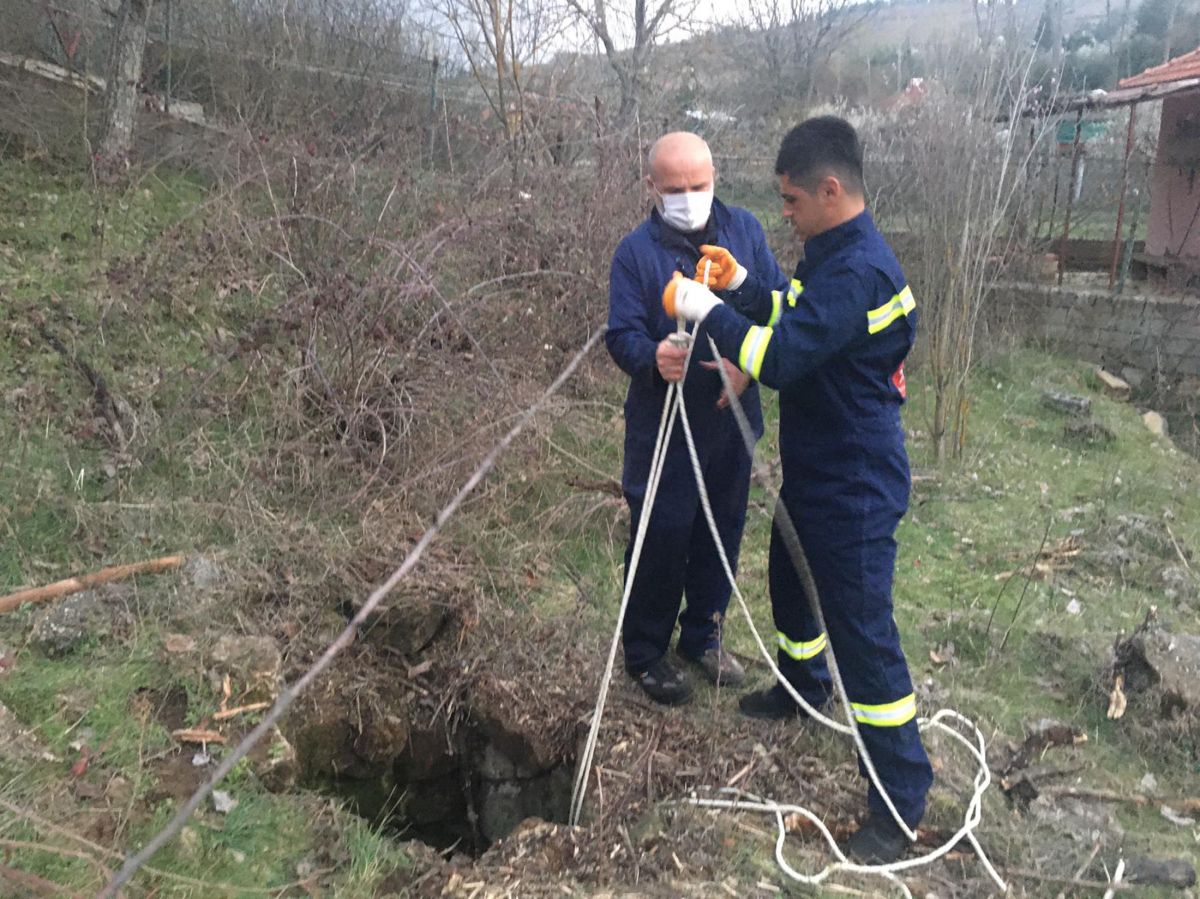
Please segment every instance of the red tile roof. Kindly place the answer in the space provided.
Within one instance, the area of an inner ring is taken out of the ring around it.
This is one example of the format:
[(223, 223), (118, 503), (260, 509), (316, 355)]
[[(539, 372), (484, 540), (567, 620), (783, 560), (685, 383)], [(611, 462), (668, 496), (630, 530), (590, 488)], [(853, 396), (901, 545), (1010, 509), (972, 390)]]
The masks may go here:
[(1119, 88), (1141, 87), (1174, 82), (1191, 79), (1200, 78), (1200, 47), (1192, 51), (1174, 58), (1161, 65), (1149, 68), (1143, 72), (1120, 81)]

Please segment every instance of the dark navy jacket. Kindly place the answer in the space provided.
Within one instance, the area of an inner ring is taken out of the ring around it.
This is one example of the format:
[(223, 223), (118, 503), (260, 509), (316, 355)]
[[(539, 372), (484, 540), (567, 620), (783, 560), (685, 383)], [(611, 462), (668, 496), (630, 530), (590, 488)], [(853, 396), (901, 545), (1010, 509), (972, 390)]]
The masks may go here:
[[(625, 405), (626, 432), (622, 485), (626, 492), (640, 498), (644, 490), (667, 387), (657, 370), (655, 354), (658, 343), (676, 330), (676, 323), (665, 314), (661, 301), (663, 289), (677, 270), (692, 278), (701, 254), (685, 236), (666, 225), (655, 211), (620, 242), (613, 257), (610, 279), (609, 315), (606, 344), (614, 360), (631, 378)], [(715, 409), (721, 390), (720, 373), (700, 367), (699, 361), (712, 359), (705, 328), (701, 326), (684, 385), (684, 398), (703, 462), (707, 448), (718, 445), (724, 436), (737, 432), (731, 411)], [(728, 248), (748, 269), (760, 273), (768, 284), (785, 279), (768, 247), (760, 224), (749, 212), (714, 201), (706, 242)], [(757, 385), (752, 383), (740, 398), (755, 433), (761, 437), (762, 421)], [(667, 464), (688, 464), (682, 440), (672, 440)], [(736, 362), (736, 353), (725, 356)]]
[(704, 322), (723, 354), (780, 394), (780, 446), (786, 500), (799, 511), (798, 526), (820, 541), (847, 542), (889, 536), (908, 505), (909, 470), (899, 409), (905, 398), (902, 364), (914, 341), (917, 317), (911, 292), (899, 264), (867, 211), (855, 218), (805, 242), (805, 256), (790, 283), (769, 281), (747, 264), (751, 275), (739, 290), (711, 312)]

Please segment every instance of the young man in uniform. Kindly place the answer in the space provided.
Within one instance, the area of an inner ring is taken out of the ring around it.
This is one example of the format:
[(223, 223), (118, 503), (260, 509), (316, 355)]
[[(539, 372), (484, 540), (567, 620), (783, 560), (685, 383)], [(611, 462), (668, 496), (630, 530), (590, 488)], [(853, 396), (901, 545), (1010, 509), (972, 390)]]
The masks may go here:
[[(661, 302), (662, 285), (674, 274), (694, 272), (701, 258), (700, 245), (717, 242), (742, 256), (766, 277), (782, 277), (757, 220), (748, 212), (713, 199), (715, 173), (708, 145), (694, 133), (676, 132), (661, 137), (649, 151), (647, 185), (656, 203), (648, 218), (620, 242), (612, 261), (607, 346), (616, 363), (631, 377), (625, 405), (625, 435), (622, 486), (632, 517), (625, 562), (628, 567), (645, 495), (652, 454), (669, 383), (683, 379), (687, 350), (671, 340), (677, 322), (664, 313)], [(688, 677), (667, 652), (677, 619), (681, 628), (675, 655), (698, 668), (709, 681), (733, 686), (744, 678), (740, 664), (721, 646), (719, 629), (731, 592), (699, 503), (699, 497), (681, 426), (677, 424), (667, 448), (664, 468), (629, 601), (623, 631), (625, 669), (651, 698), (666, 705), (687, 702), (692, 690)], [(683, 393), (722, 542), (735, 570), (747, 506), (751, 461), (725, 398), (719, 373), (697, 352), (687, 373)], [(757, 435), (762, 428), (757, 386), (728, 360), (724, 362)], [(680, 615), (681, 599), (686, 595), (686, 607)], [(705, 341), (703, 328), (696, 338)]]
[[(833, 649), (864, 741), (884, 786), (906, 824), (914, 828), (922, 816), (933, 773), (918, 733), (913, 687), (893, 616), (892, 585), (896, 554), (895, 529), (907, 508), (910, 480), (899, 408), (906, 396), (902, 364), (915, 337), (916, 305), (900, 266), (865, 207), (861, 142), (850, 124), (831, 116), (805, 120), (784, 138), (776, 163), (784, 215), (804, 244), (804, 256), (789, 284), (740, 261), (730, 247), (705, 246), (701, 251), (710, 262), (710, 285), (725, 289), (724, 300), (694, 280), (674, 279), (664, 292), (665, 311), (702, 324), (721, 350), (756, 380), (780, 392), (781, 501), (795, 525), (813, 572), (829, 633), (821, 633), (778, 529), (773, 529), (769, 560), (769, 579), (781, 671), (796, 690), (815, 707), (825, 703), (833, 689), (823, 654), (827, 644)], [(872, 784), (868, 793), (869, 818), (848, 842), (848, 852), (864, 862), (881, 863), (899, 858), (909, 842)], [(741, 697), (741, 711), (756, 718), (782, 719), (802, 714), (781, 684)]]

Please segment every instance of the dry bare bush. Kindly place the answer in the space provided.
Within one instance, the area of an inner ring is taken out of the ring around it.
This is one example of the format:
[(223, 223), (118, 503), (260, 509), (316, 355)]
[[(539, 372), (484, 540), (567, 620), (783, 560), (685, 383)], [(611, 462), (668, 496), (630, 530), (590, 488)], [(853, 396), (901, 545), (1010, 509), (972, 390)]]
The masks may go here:
[(642, 196), (635, 182), (599, 181), (596, 169), (548, 166), (538, 171), (528, 191), (515, 199), (503, 178), (430, 178), (403, 168), (403, 154), (374, 157), (369, 163), (344, 154), (312, 158), (272, 147), (246, 157), (245, 170), (221, 189), (201, 240), (218, 248), (229, 269), (256, 270), (243, 280), (261, 284), (267, 276), (275, 306), (225, 343), (224, 357), (239, 359), (249, 381), (272, 398), (266, 404), (243, 393), (220, 396), (230, 382), (215, 378), (204, 404), (224, 408), (221, 415), (250, 411), (267, 419), (262, 469), (283, 490), (308, 492), (333, 506), (379, 493), (408, 496), (420, 506), (433, 502), (493, 438), (495, 428), (511, 419), (603, 320), (609, 250), (638, 213)]
[[(930, 428), (938, 459), (960, 455), (966, 439), (970, 404), (970, 380), (975, 357), (977, 328), (990, 293), (1007, 268), (1025, 256), (1021, 224), (1029, 198), (1025, 186), (1029, 162), (1049, 133), (1049, 124), (1019, 118), (1037, 94), (1030, 78), (1032, 56), (944, 49), (937, 60), (929, 91), (924, 100), (870, 138), (876, 145), (870, 155), (881, 163), (873, 174), (882, 175), (871, 185), (884, 226), (897, 236), (901, 257), (918, 298), (922, 317), (918, 359), (927, 369), (936, 395)], [(1013, 127), (1000, 120), (1023, 123)]]

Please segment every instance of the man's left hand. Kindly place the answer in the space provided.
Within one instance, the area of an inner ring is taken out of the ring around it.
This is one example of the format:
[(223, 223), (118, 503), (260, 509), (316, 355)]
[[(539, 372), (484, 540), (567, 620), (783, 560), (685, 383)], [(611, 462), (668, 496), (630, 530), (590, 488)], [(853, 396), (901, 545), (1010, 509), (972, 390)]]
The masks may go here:
[[(744, 372), (728, 359), (722, 358), (721, 363), (724, 367), (731, 387), (734, 391), (734, 395), (740, 397), (752, 380), (750, 375)], [(727, 389), (723, 389), (716, 404), (717, 409), (729, 408), (730, 402)], [(718, 363), (711, 361), (700, 361), (702, 366), (711, 370), (716, 370)]]

